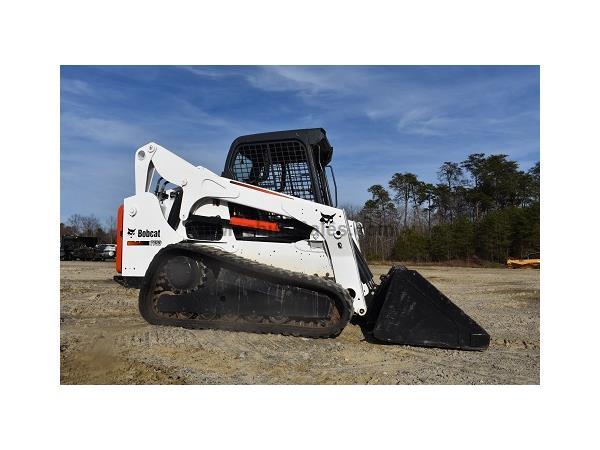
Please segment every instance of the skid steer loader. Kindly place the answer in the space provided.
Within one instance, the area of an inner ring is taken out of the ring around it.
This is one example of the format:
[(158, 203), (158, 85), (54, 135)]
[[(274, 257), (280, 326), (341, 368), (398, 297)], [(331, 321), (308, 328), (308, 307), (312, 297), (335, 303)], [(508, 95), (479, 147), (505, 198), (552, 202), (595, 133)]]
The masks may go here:
[(221, 177), (203, 167), (192, 165), (156, 143), (148, 143), (135, 152), (135, 195), (126, 198), (118, 211), (117, 236), (116, 281), (127, 286), (139, 286), (139, 312), (151, 324), (315, 337), (336, 337), (352, 318), (360, 325), (368, 340), (409, 345), (478, 350), (487, 348), (490, 335), (417, 272), (396, 265), (377, 285), (360, 249), (361, 225), (348, 219), (343, 209), (337, 208), (337, 187), (331, 170), (334, 192), (329, 185), (326, 170), (332, 158), (333, 150), (323, 129), (303, 129), (241, 136), (232, 143)]

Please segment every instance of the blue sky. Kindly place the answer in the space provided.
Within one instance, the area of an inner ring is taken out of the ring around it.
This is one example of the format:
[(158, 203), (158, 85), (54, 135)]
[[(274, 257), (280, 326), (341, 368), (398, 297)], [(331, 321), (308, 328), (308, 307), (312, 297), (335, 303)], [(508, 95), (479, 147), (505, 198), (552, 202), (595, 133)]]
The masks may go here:
[(394, 172), (414, 172), (424, 181), (435, 182), (437, 169), (443, 161), (461, 161), (474, 152), (507, 154), (526, 170), (539, 160), (539, 68), (535, 66), (270, 66), (264, 67), (206, 66), (184, 67), (62, 66), (61, 74), (61, 220), (65, 221), (73, 213), (94, 214), (103, 220), (114, 214), (123, 198), (132, 195), (134, 190), (134, 151), (148, 141), (155, 141), (196, 165), (202, 165), (220, 175), (231, 142), (239, 135), (276, 130), (317, 127), (325, 128), (334, 150), (333, 165), (337, 180), (340, 203), (362, 205), (369, 197), (366, 189), (373, 184), (386, 184)]

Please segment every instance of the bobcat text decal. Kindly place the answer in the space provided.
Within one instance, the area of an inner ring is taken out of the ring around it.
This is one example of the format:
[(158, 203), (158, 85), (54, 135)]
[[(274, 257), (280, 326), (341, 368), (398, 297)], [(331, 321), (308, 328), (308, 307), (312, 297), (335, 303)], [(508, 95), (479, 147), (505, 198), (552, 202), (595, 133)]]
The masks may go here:
[(147, 230), (149, 229), (144, 230), (138, 229), (137, 237), (160, 237), (160, 230)]

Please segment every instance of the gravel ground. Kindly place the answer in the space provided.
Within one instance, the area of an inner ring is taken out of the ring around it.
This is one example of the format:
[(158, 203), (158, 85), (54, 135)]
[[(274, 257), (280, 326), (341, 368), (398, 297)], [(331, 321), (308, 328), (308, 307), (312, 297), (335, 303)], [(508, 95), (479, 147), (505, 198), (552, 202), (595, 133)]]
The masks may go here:
[[(137, 290), (124, 288), (113, 282), (114, 264), (109, 262), (61, 262), (60, 349), (62, 384), (540, 384), (539, 270), (521, 270), (442, 267), (410, 267), (419, 271), (492, 335), (489, 350), (482, 352), (472, 352), (374, 344), (366, 342), (358, 325), (348, 325), (338, 338), (324, 340), (206, 330), (189, 330), (148, 325), (140, 316), (137, 309)], [(376, 276), (389, 270), (384, 266), (371, 266)]]

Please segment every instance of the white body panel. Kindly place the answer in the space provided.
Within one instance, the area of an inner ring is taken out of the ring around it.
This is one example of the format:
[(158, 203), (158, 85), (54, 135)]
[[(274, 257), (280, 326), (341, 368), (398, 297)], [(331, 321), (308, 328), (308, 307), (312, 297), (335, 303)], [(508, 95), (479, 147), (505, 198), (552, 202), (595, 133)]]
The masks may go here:
[[(333, 277), (337, 283), (349, 290), (353, 299), (354, 312), (363, 316), (366, 312), (365, 296), (368, 292), (368, 287), (360, 281), (352, 240), (358, 245), (358, 233), (354, 222), (348, 221), (343, 210), (260, 188), (221, 177), (202, 167), (196, 167), (155, 143), (149, 143), (136, 151), (135, 177), (136, 195), (124, 199), (122, 276), (143, 276), (156, 253), (165, 246), (188, 239), (183, 223), (192, 214), (229, 219), (228, 201), (296, 219), (314, 228), (310, 240), (288, 243), (237, 241), (230, 227), (224, 227), (222, 239), (218, 242), (208, 241), (204, 243), (265, 264), (322, 277)], [(177, 229), (173, 229), (166, 221), (173, 201), (167, 198), (162, 202), (152, 193), (148, 192), (155, 169), (165, 180), (184, 188), (179, 217), (181, 221)], [(325, 224), (322, 213), (330, 217)]]

